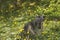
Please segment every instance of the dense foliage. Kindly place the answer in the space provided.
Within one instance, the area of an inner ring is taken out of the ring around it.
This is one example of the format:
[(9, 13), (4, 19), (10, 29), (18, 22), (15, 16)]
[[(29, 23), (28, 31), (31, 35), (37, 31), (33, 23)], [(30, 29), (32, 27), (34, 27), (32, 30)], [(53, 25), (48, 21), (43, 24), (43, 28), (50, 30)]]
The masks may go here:
[(34, 18), (38, 15), (44, 14), (46, 16), (45, 20), (43, 24), (44, 28), (44, 31), (43, 31), (41, 36), (39, 37), (41, 38), (37, 37), (36, 36), (36, 40), (40, 40), (38, 39), (45, 40), (60, 40), (60, 0), (0, 0), (0, 40), (15, 40), (20, 38), (20, 36), (18, 35), (22, 30), (22, 29), (24, 26), (24, 24), (32, 20), (34, 20)]

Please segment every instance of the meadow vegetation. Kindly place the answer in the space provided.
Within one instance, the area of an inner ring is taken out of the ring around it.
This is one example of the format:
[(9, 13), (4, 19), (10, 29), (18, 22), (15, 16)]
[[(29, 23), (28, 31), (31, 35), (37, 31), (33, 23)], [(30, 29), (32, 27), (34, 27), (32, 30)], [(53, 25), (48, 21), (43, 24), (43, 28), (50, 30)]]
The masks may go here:
[[(60, 40), (60, 0), (0, 0), (0, 40), (12, 40), (21, 39), (21, 37), (17, 34), (21, 33), (25, 24), (33, 20), (34, 20), (35, 17), (39, 15), (44, 14), (46, 16), (44, 21), (43, 24), (43, 30), (42, 35), (38, 36), (37, 37), (37, 34), (35, 38), (33, 36), (29, 39), (32, 40), (33, 38), (36, 40)], [(24, 40), (26, 40), (25, 37)]]

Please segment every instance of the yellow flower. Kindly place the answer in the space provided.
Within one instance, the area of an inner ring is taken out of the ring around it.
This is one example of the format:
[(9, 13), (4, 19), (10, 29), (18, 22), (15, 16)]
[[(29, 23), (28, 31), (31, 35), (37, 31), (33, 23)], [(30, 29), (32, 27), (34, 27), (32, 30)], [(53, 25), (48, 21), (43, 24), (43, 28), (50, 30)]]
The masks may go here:
[(1, 18), (4, 18), (2, 15)]
[(9, 4), (9, 8), (13, 8), (14, 6), (11, 4)]
[(31, 38), (30, 40), (32, 40)]
[(37, 11), (39, 11), (38, 9)]
[(4, 25), (6, 25), (5, 23)]
[(29, 6), (28, 8), (30, 8)]
[(29, 34), (29, 31), (26, 33)]
[(19, 2), (21, 0), (16, 0)]
[(36, 11), (33, 12), (36, 13)]
[(59, 38), (57, 37), (56, 37), (57, 39)]
[(29, 4), (32, 6), (35, 5), (35, 2)]
[(48, 38), (48, 40), (51, 40), (51, 38)]
[(20, 12), (20, 10), (17, 10), (17, 12)]
[(20, 16), (22, 15), (17, 15)]
[(48, 32), (45, 31), (43, 32), (42, 33), (42, 34), (46, 34)]
[(54, 34), (53, 32), (52, 34)]
[(50, 37), (49, 35), (48, 37)]
[(57, 35), (59, 34), (54, 34)]
[(31, 20), (32, 19), (28, 20), (31, 21)]
[(10, 5), (11, 9), (13, 6), (14, 5)]
[(25, 29), (20, 29), (20, 33), (21, 32)]
[(45, 11), (46, 11), (46, 9), (42, 9)]
[(31, 10), (27, 10), (30, 12), (31, 12)]
[(5, 11), (8, 12), (8, 10)]
[(26, 40), (25, 38), (24, 40)]
[(44, 23), (43, 25), (46, 27), (48, 25)]
[(0, 11), (3, 12), (3, 10)]
[(14, 24), (17, 24), (15, 21)]

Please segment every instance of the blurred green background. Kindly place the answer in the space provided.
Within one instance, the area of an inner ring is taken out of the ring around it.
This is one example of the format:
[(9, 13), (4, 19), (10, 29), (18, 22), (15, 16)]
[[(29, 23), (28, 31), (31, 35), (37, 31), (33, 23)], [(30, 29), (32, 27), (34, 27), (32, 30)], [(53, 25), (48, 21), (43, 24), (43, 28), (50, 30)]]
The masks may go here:
[[(44, 14), (46, 17), (43, 24), (44, 28), (44, 31), (42, 32), (42, 36), (40, 36), (41, 38), (38, 37), (34, 39), (39, 40), (60, 40), (60, 0), (0, 0), (0, 40), (15, 40), (19, 38), (20, 38), (20, 36), (16, 34), (19, 34), (22, 30), (22, 29), (24, 26), (24, 24), (32, 20), (34, 20), (34, 18), (38, 15)], [(25, 40), (25, 39), (24, 38), (24, 40)], [(31, 38), (31, 40), (32, 40), (32, 39)]]

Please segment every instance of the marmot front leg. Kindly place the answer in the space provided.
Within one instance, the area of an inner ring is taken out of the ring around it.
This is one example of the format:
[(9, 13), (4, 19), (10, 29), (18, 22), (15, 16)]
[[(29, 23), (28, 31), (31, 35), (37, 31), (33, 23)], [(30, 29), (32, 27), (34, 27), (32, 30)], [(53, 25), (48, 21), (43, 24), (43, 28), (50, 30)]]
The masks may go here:
[(33, 30), (31, 25), (29, 25), (28, 30), (29, 31), (34, 35), (35, 34), (34, 30)]

